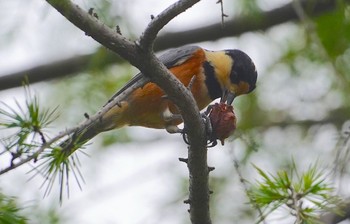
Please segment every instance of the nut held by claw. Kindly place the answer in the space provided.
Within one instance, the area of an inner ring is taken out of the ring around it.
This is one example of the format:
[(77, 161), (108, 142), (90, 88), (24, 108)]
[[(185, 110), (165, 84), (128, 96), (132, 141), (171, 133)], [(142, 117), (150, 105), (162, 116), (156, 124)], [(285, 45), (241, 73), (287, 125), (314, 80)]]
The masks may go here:
[(213, 136), (211, 136), (215, 139), (219, 139), (220, 140), (222, 145), (224, 145), (224, 140), (230, 136), (234, 131), (236, 128), (236, 117), (233, 110), (233, 106), (223, 103), (215, 103), (217, 104), (213, 105), (209, 114), (209, 119), (210, 119), (213, 131)]

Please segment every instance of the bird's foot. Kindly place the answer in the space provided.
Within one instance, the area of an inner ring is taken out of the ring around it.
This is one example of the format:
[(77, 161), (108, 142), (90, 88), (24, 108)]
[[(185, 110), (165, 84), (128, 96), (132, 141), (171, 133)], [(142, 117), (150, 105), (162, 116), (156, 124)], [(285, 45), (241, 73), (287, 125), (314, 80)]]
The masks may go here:
[[(202, 119), (205, 125), (205, 129), (207, 142), (207, 147), (209, 148), (213, 147), (217, 145), (217, 141), (214, 133), (212, 127), (210, 119), (208, 116), (209, 115), (205, 112), (201, 114)], [(178, 127), (178, 132), (176, 133), (181, 133), (183, 137), (184, 142), (189, 145), (190, 145), (190, 142), (188, 138), (187, 130), (186, 125), (183, 129), (179, 129)]]

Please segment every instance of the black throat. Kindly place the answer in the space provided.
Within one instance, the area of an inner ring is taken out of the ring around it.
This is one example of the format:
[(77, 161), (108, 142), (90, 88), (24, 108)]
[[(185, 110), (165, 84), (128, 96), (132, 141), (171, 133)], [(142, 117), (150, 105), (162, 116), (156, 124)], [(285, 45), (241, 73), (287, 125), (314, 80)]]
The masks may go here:
[(213, 100), (221, 97), (222, 95), (222, 90), (220, 85), (215, 75), (215, 70), (213, 66), (207, 61), (206, 60), (203, 64), (204, 72), (206, 77), (205, 82), (207, 88), (209, 93), (210, 98)]

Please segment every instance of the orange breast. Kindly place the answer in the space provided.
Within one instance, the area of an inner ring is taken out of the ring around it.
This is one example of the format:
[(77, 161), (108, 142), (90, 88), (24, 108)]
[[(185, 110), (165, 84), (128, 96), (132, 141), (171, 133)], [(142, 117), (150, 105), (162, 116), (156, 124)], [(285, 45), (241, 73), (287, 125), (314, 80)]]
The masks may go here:
[[(152, 83), (148, 83), (142, 88), (138, 89), (134, 92), (131, 95), (127, 101), (128, 107), (123, 112), (122, 118), (124, 123), (133, 126), (141, 126), (153, 128), (163, 128), (167, 125), (172, 124), (176, 125), (181, 123), (181, 120), (176, 120), (169, 122), (164, 121), (162, 114), (164, 110), (168, 107), (172, 113), (179, 113), (174, 104), (169, 100), (162, 98), (165, 94), (158, 86)], [(193, 76), (196, 76), (192, 86), (191, 90), (199, 108), (202, 109), (208, 105), (211, 101), (209, 97), (207, 89), (204, 82), (205, 76), (203, 73), (202, 64), (205, 59), (204, 51), (200, 49), (196, 52), (184, 64), (170, 68), (170, 71), (186, 86), (188, 86)]]

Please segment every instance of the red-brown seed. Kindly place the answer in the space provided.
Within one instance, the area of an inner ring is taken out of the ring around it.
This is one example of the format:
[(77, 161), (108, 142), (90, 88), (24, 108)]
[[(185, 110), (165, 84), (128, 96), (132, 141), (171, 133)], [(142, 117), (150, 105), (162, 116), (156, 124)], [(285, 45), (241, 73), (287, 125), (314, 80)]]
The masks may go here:
[(233, 110), (233, 106), (223, 103), (215, 103), (217, 104), (213, 105), (209, 114), (209, 118), (211, 122), (212, 127), (214, 136), (215, 139), (219, 139), (220, 140), (222, 145), (224, 145), (224, 140), (230, 136), (234, 131), (236, 128), (236, 117)]

